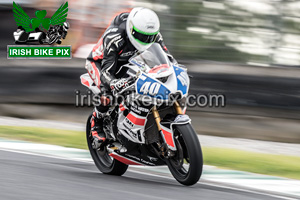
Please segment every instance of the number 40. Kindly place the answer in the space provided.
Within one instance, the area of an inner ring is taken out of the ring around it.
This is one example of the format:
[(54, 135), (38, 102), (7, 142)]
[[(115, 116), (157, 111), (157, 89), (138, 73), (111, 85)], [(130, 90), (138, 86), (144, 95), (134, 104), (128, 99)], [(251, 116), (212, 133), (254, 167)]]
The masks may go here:
[(160, 84), (156, 82), (151, 84), (151, 82), (145, 82), (142, 86), (140, 90), (140, 92), (144, 94), (144, 95), (148, 94), (152, 96), (155, 96), (158, 92), (160, 88), (161, 85)]

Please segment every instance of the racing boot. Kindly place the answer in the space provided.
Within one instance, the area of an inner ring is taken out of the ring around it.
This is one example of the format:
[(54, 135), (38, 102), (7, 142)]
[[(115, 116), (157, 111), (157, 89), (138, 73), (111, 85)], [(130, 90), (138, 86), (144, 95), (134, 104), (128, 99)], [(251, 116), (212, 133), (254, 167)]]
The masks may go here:
[(103, 130), (103, 113), (98, 112), (95, 107), (91, 120), (91, 133), (93, 137), (93, 141), (92, 146), (94, 149), (98, 149), (101, 145), (106, 139), (105, 134)]

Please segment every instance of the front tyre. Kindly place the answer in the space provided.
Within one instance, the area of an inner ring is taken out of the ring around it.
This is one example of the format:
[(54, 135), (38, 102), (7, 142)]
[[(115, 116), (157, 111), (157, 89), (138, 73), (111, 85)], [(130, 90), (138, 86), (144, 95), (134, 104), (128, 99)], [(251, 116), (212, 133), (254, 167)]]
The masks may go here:
[(92, 115), (90, 115), (87, 121), (86, 130), (86, 135), (88, 147), (92, 158), (93, 159), (95, 164), (100, 171), (105, 174), (115, 175), (119, 176), (123, 175), (126, 171), (128, 167), (129, 166), (116, 160), (109, 156), (107, 151), (105, 147), (103, 150), (94, 150), (92, 146), (93, 138), (90, 131), (91, 127), (90, 118), (91, 120)]
[(203, 167), (203, 160), (201, 147), (196, 133), (190, 123), (186, 124), (178, 125), (173, 126), (175, 144), (177, 148), (174, 156), (170, 158), (166, 161), (170, 171), (175, 179), (180, 183), (184, 185), (192, 185), (198, 182), (201, 176)]
[(54, 35), (50, 35), (49, 38), (48, 44), (51, 45), (57, 42), (58, 38), (57, 34), (52, 34)]

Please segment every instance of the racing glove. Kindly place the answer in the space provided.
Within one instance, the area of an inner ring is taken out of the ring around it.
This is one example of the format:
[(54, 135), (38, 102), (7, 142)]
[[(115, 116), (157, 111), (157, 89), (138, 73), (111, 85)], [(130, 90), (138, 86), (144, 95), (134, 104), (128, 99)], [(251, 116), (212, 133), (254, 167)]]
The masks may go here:
[(119, 79), (116, 79), (111, 81), (110, 85), (111, 91), (112, 89), (113, 94), (115, 94), (121, 91), (129, 86), (128, 81), (127, 83), (127, 79), (123, 78)]

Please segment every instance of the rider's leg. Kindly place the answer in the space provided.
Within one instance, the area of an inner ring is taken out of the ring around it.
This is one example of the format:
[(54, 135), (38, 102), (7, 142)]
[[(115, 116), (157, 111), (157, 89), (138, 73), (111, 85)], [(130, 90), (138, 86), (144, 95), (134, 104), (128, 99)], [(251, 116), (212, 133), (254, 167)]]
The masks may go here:
[(102, 83), (101, 85), (100, 76), (100, 72), (98, 68), (100, 68), (101, 62), (94, 61), (90, 53), (87, 60), (86, 61), (85, 69), (86, 68), (89, 74), (89, 75), (95, 84), (100, 90), (102, 95), (100, 98), (99, 105), (95, 106), (91, 120), (91, 132), (94, 139), (93, 145), (94, 149), (100, 147), (101, 143), (105, 141), (106, 138), (103, 129), (103, 118), (109, 108), (110, 99), (104, 95), (108, 93), (109, 89), (105, 88), (105, 87)]
[(103, 130), (103, 119), (105, 115), (109, 108), (110, 99), (103, 95), (100, 97), (99, 104), (100, 105), (95, 106), (91, 120), (91, 133), (94, 139), (93, 143), (93, 147), (96, 149), (100, 147), (101, 143), (105, 142), (106, 136)]

